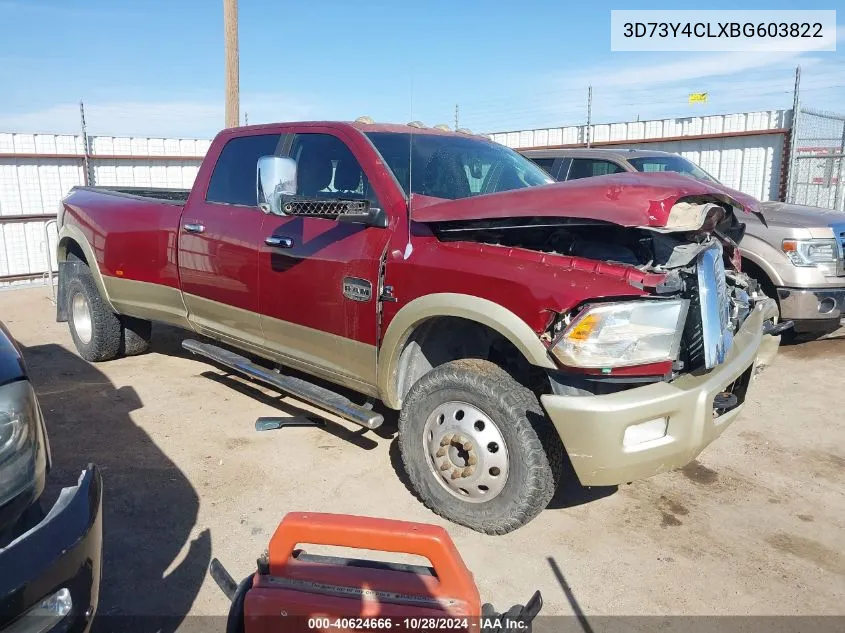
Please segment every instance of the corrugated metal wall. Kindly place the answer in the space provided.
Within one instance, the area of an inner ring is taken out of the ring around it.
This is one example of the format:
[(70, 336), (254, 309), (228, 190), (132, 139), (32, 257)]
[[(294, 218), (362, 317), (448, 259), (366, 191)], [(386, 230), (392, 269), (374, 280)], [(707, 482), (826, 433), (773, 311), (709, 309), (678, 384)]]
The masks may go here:
[[(726, 185), (763, 200), (778, 199), (782, 191), (782, 178), (786, 131), (791, 117), (789, 109), (701, 117), (691, 117), (594, 125), (590, 126), (590, 140), (593, 147), (606, 146), (640, 148), (679, 153), (700, 166)], [(522, 149), (552, 147), (584, 147), (587, 140), (587, 125), (556, 128), (495, 133), (488, 135), (495, 141), (514, 148)]]
[[(71, 187), (86, 184), (84, 161), (85, 150), (82, 136), (45, 134), (14, 134), (0, 133), (0, 283), (26, 283), (25, 279), (47, 271), (49, 256), (55, 271), (55, 224), (48, 224), (49, 242), (44, 226), (56, 212), (61, 199)], [(142, 186), (184, 188), (191, 187), (202, 159), (210, 144), (210, 140), (89, 136), (90, 184), (109, 186)]]
[(711, 139), (647, 143), (634, 143), (626, 146), (634, 148), (657, 150), (678, 153), (699, 166), (725, 185), (738, 190), (762, 200), (778, 200), (780, 188), (785, 135), (771, 135), (729, 137)]

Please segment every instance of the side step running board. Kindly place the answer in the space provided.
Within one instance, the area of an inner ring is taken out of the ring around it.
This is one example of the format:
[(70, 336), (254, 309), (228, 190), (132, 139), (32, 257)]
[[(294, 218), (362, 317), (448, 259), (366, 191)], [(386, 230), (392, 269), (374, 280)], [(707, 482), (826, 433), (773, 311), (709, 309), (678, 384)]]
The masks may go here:
[(182, 341), (182, 347), (190, 352), (204, 357), (218, 364), (240, 373), (251, 379), (261, 382), (349, 421), (370, 429), (376, 429), (383, 424), (383, 416), (363, 406), (357, 405), (344, 396), (299, 378), (278, 374), (257, 365), (244, 357), (219, 347), (194, 340), (188, 339)]

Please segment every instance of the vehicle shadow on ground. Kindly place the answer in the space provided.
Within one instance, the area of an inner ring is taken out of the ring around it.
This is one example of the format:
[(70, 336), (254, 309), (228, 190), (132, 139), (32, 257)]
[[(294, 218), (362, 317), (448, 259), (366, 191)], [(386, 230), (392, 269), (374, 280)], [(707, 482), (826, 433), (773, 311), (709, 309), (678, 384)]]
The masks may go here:
[(845, 327), (823, 336), (817, 336), (810, 334), (798, 334), (791, 337), (782, 337), (780, 346), (782, 351), (789, 355), (790, 358), (811, 359), (817, 357), (821, 354), (835, 350), (843, 349), (845, 345)]
[[(557, 489), (546, 509), (551, 510), (568, 508), (586, 504), (611, 495), (618, 491), (618, 486), (608, 486), (586, 487), (581, 485), (569, 459), (565, 456), (562, 475)], [(410, 493), (419, 500), (419, 496), (412, 486), (404, 467), (401, 456), (398, 437), (395, 437), (389, 447), (389, 457), (391, 465), (400, 481)]]
[(174, 631), (189, 611), (206, 576), (211, 554), (211, 538), (208, 530), (190, 538), (198, 516), (199, 496), (186, 476), (157, 446), (150, 436), (133, 422), (130, 413), (144, 406), (132, 386), (116, 387), (99, 369), (59, 345), (51, 344), (22, 348), (43, 410), (51, 446), (53, 463), (45, 499), (48, 508), (62, 486), (75, 481), (81, 469), (91, 462), (100, 466), (104, 481), (102, 578), (97, 616), (92, 631)]
[(213, 342), (203, 336), (184, 329), (156, 322), (152, 327), (152, 336), (150, 350), (151, 352), (169, 356), (187, 358), (199, 358), (182, 347), (182, 341), (188, 339), (194, 339), (206, 342)]
[[(258, 382), (253, 382), (239, 374), (185, 350), (182, 346), (183, 340), (192, 339), (213, 344), (246, 357), (256, 364), (271, 370), (275, 367), (271, 361), (251, 355), (244, 351), (192, 332), (159, 323), (154, 323), (151, 352), (169, 356), (188, 358), (207, 363), (209, 370), (203, 371), (200, 375), (225, 387), (237, 391), (269, 406), (279, 409), (283, 416), (300, 420), (319, 419), (326, 421), (321, 427), (326, 432), (365, 450), (372, 450), (378, 446), (378, 442), (368, 435), (373, 434), (383, 439), (390, 439), (395, 435), (397, 427), (397, 414), (378, 403), (373, 407), (384, 416), (385, 422), (383, 426), (372, 431), (362, 428), (351, 429), (330, 420), (320, 417), (319, 413), (297, 406), (296, 401), (287, 401), (284, 394)], [(353, 390), (347, 389), (285, 366), (283, 370), (285, 375), (295, 376), (340, 394), (355, 402), (361, 402), (366, 398)]]
[[(374, 434), (380, 438), (392, 440), (389, 447), (390, 463), (398, 478), (410, 493), (416, 496), (402, 463), (397, 434), (398, 426), (398, 413), (384, 406), (377, 402), (373, 408), (384, 416), (384, 424), (373, 432), (363, 428), (352, 430), (330, 421), (321, 426), (323, 430), (364, 450), (374, 450), (379, 443), (369, 435)], [(298, 407), (284, 400), (282, 395), (268, 394), (254, 386), (238, 375), (209, 363), (209, 369), (200, 375), (251, 397), (269, 406), (277, 408), (286, 416), (303, 419), (318, 417), (312, 412)], [(547, 509), (563, 509), (588, 503), (615, 494), (617, 486), (585, 487), (581, 485), (568, 457), (564, 456), (563, 470), (559, 486)], [(152, 351), (169, 355), (192, 357), (180, 344), (187, 338), (206, 339), (177, 328), (155, 323)], [(284, 372), (299, 377), (337, 392), (355, 401), (360, 401), (362, 396), (351, 390), (345, 389), (285, 367)], [(249, 357), (255, 362), (263, 366), (272, 367), (272, 363), (255, 357)], [(220, 346), (241, 354), (245, 352), (224, 345)]]
[(562, 473), (558, 487), (547, 509), (560, 509), (573, 507), (589, 503), (609, 496), (617, 492), (619, 486), (598, 486), (586, 487), (581, 484), (568, 456), (564, 454)]
[(284, 416), (298, 421), (315, 420), (322, 422), (320, 428), (326, 432), (365, 450), (374, 450), (379, 444), (373, 439), (366, 436), (368, 429), (362, 428), (351, 430), (339, 424), (323, 418), (316, 413), (300, 408), (285, 401), (283, 395), (274, 393), (268, 394), (244, 381), (235, 374), (226, 373), (225, 370), (215, 368), (202, 372), (200, 375), (225, 387), (239, 392), (251, 398), (268, 406), (278, 409)]

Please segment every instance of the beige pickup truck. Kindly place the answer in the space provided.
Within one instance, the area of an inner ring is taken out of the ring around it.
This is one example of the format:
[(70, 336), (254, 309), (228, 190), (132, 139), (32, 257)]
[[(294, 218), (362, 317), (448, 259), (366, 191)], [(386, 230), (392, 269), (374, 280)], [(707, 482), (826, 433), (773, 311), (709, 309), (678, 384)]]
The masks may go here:
[(781, 319), (794, 321), (794, 333), (815, 336), (830, 333), (845, 324), (845, 214), (827, 209), (789, 204), (775, 201), (759, 202), (747, 195), (726, 187), (692, 162), (677, 154), (650, 150), (592, 148), (528, 150), (521, 152), (560, 182), (615, 173), (632, 172), (676, 172), (721, 186), (733, 197), (743, 202), (756, 202), (762, 218), (747, 213), (742, 218), (747, 230), (740, 244), (743, 270), (759, 282), (768, 296), (777, 298)]

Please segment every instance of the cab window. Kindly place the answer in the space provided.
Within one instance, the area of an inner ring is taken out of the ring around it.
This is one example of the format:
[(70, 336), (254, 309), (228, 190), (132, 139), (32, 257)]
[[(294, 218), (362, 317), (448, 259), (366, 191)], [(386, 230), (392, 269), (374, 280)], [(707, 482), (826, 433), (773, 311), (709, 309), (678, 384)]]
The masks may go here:
[(621, 166), (611, 161), (599, 159), (577, 158), (573, 158), (571, 166), (566, 180), (570, 180), (619, 173), (626, 171)]
[(557, 176), (553, 171), (553, 167), (555, 160), (554, 158), (531, 158), (530, 160), (540, 167), (550, 175), (553, 177)]
[(333, 135), (318, 133), (296, 134), (289, 154), (297, 163), (297, 195), (306, 198), (331, 199), (355, 199), (376, 201), (369, 182), (360, 164), (348, 146), (339, 138)]
[(207, 202), (257, 207), (256, 175), (258, 159), (262, 156), (277, 154), (277, 150), (280, 146), (282, 135), (278, 134), (244, 136), (233, 138), (226, 143), (221, 152), (213, 171), (206, 194)]

